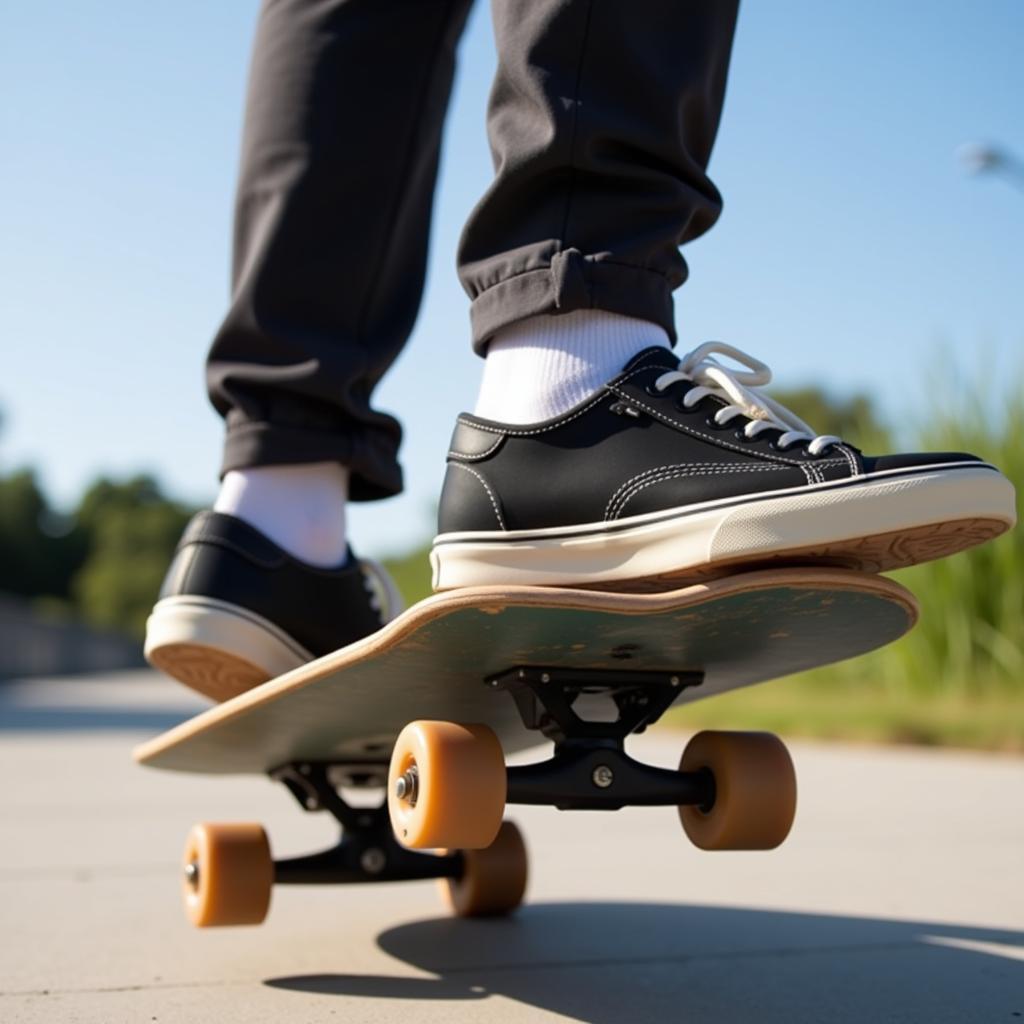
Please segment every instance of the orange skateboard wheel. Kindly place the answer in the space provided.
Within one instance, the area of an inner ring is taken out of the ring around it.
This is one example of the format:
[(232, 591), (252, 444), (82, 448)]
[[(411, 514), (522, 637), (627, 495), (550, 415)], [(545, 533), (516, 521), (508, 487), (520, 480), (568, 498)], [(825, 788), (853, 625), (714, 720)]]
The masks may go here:
[(260, 825), (253, 823), (199, 823), (191, 829), (183, 855), (183, 893), (186, 915), (195, 927), (260, 924), (268, 912), (274, 875), (274, 868), (266, 833)]
[(442, 893), (452, 912), (459, 917), (499, 916), (509, 913), (521, 904), (526, 889), (528, 874), (528, 857), (522, 834), (515, 824), (504, 820), (493, 843), (488, 848), (463, 851), (464, 869), (460, 879), (441, 879)]
[(769, 733), (750, 732), (702, 731), (690, 740), (682, 755), (680, 770), (690, 772), (708, 769), (715, 779), (715, 800), (709, 809), (688, 805), (678, 808), (684, 830), (695, 845), (704, 850), (761, 850), (774, 848), (781, 844), (790, 831), (795, 816), (797, 791), (795, 772), (788, 750), (779, 738)]
[(507, 778), (502, 748), (493, 730), (483, 725), (467, 725), (436, 721), (415, 721), (406, 726), (399, 735), (392, 754), (388, 780), (388, 808), (395, 835), (402, 844), (411, 849), (446, 848), (469, 850), (486, 848), (495, 840), (502, 822), (507, 792)]

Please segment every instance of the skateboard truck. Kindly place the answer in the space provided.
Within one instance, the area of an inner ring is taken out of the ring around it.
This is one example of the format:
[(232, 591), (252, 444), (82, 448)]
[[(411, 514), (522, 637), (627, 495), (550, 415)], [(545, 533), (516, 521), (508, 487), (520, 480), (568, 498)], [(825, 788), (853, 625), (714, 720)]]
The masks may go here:
[[(438, 596), (406, 613), (402, 623), (276, 682), (263, 699), (243, 699), (223, 705), (141, 748), (136, 757), (146, 765), (195, 771), (272, 771), (306, 810), (329, 812), (343, 829), (338, 843), (320, 853), (274, 861), (266, 831), (256, 822), (199, 822), (191, 830), (183, 856), (182, 896), (188, 918), (198, 926), (256, 924), (266, 916), (274, 881), (293, 884), (438, 877), (456, 915), (508, 914), (523, 900), (528, 858), (520, 833), (504, 816), (507, 803), (608, 810), (629, 805), (668, 805), (688, 837), (701, 850), (770, 850), (784, 841), (794, 820), (797, 792), (793, 762), (781, 740), (766, 732), (703, 730), (688, 738), (675, 771), (641, 764), (624, 751), (626, 737), (656, 722), (677, 698), (708, 696), (869, 651), (906, 633), (917, 615), (912, 597), (892, 581), (841, 570), (790, 568), (747, 573), (664, 594), (569, 593), (558, 588), (492, 589)], [(505, 757), (547, 738), (554, 748), (541, 763), (509, 766)], [(368, 807), (350, 791), (384, 787), (388, 804)], [(672, 670), (672, 661), (708, 673)]]
[[(555, 805), (558, 809), (616, 810), (626, 806), (690, 805), (710, 809), (715, 799), (714, 775), (704, 769), (692, 772), (672, 771), (646, 765), (631, 758), (624, 750), (624, 739), (657, 721), (683, 690), (703, 683), (703, 672), (674, 672), (614, 670), (581, 670), (520, 665), (486, 679), (487, 686), (508, 691), (513, 697), (525, 727), (540, 732), (555, 743), (554, 756), (545, 762), (507, 768), (507, 803)], [(610, 722), (582, 718), (574, 708), (582, 695), (601, 695), (613, 701), (618, 716)]]
[(274, 861), (274, 884), (330, 884), (444, 878), (459, 879), (464, 871), (462, 852), (432, 855), (408, 849), (397, 842), (390, 823), (386, 804), (372, 807), (353, 807), (339, 793), (335, 779), (360, 787), (383, 785), (387, 775), (387, 763), (302, 761), (287, 764), (270, 772), (271, 778), (284, 784), (306, 811), (328, 811), (342, 827), (341, 839), (334, 847), (309, 855)]

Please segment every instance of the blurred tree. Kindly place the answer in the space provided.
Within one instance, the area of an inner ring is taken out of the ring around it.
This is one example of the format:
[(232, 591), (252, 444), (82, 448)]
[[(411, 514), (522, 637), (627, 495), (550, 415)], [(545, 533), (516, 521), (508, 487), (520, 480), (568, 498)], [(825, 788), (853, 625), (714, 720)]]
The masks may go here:
[(89, 535), (89, 551), (87, 559), (72, 581), (72, 592), (82, 618), (96, 625), (114, 628), (140, 636), (179, 538), (193, 510), (167, 498), (151, 476), (139, 476), (121, 483), (103, 479), (91, 486), (82, 499), (76, 517), (79, 525)]
[(845, 441), (870, 454), (877, 454), (891, 449), (890, 433), (878, 414), (873, 400), (862, 392), (839, 397), (817, 387), (809, 386), (796, 389), (766, 389), (771, 397), (793, 411), (819, 434), (830, 434), (842, 437)]
[(51, 509), (37, 482), (33, 470), (23, 469), (0, 478), (0, 590), (26, 597), (46, 596), (63, 599), (70, 598), (70, 581), (85, 559), (88, 548), (88, 537), (84, 531)]

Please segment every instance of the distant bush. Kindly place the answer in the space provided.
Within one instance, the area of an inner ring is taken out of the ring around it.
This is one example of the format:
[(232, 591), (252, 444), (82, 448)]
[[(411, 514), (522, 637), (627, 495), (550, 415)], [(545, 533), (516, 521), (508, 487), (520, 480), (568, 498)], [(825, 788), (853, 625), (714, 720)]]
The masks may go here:
[[(872, 685), (924, 694), (938, 692), (968, 696), (996, 689), (1024, 696), (1024, 530), (1018, 527), (992, 542), (948, 558), (920, 565), (892, 574), (916, 594), (921, 604), (921, 620), (908, 637), (886, 649), (852, 663), (844, 672)], [(921, 450), (973, 452), (995, 465), (1015, 484), (1019, 503), (1024, 484), (1024, 370), (995, 387), (991, 381), (972, 384), (959, 377), (945, 394), (937, 384), (931, 406), (914, 439)]]
[(175, 548), (192, 510), (164, 496), (155, 480), (146, 475), (120, 483), (102, 480), (93, 485), (84, 496), (77, 512), (77, 521), (89, 538), (88, 556), (72, 582), (72, 593), (78, 612), (84, 620), (98, 626), (117, 628), (141, 637)]
[(165, 496), (153, 477), (139, 476), (121, 482), (101, 479), (90, 487), (73, 513), (64, 517), (51, 508), (30, 469), (0, 477), (0, 590), (31, 599), (38, 612), (48, 618), (73, 618), (140, 637), (167, 567), (191, 510)]

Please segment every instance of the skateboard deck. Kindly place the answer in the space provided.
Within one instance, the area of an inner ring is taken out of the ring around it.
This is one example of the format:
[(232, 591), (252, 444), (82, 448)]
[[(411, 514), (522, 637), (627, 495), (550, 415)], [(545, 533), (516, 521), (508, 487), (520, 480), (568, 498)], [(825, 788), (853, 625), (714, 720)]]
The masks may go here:
[(506, 755), (537, 744), (543, 736), (526, 728), (513, 698), (486, 685), (496, 675), (522, 665), (568, 670), (704, 674), (698, 685), (681, 685), (676, 705), (859, 655), (899, 639), (915, 622), (918, 608), (912, 595), (899, 584), (879, 576), (828, 568), (785, 568), (751, 572), (654, 595), (531, 587), (480, 587), (436, 595), (419, 602), (375, 634), (214, 707), (135, 749), (135, 759), (154, 768), (206, 773), (264, 773), (297, 761), (386, 763), (399, 732), (413, 719), (487, 724), (497, 734)]

